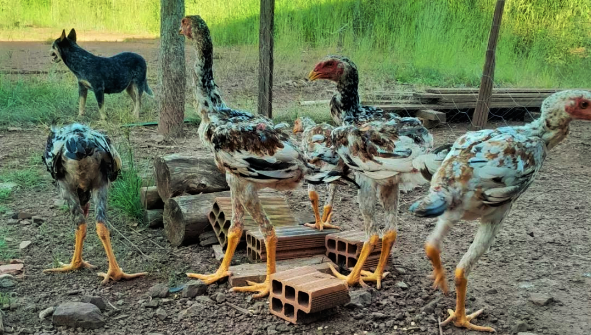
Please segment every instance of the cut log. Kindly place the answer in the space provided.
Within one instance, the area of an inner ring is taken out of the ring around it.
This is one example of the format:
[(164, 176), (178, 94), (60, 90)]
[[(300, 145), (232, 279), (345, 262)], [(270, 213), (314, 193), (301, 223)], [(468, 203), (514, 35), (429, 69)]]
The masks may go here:
[(141, 202), (145, 209), (151, 210), (154, 209), (164, 209), (164, 204), (159, 194), (156, 186), (149, 186), (147, 187), (142, 187), (140, 190), (140, 194)]
[(144, 223), (147, 223), (150, 228), (159, 228), (163, 227), (163, 215), (164, 209), (149, 209), (144, 211)]
[(212, 157), (205, 158), (184, 154), (174, 154), (156, 158), (154, 163), (158, 193), (165, 204), (171, 198), (186, 193), (190, 194), (209, 193), (229, 190), (224, 174), (219, 171)]
[(217, 192), (213, 193), (208, 193), (193, 195), (182, 196), (171, 198), (166, 202), (164, 212), (164, 227), (165, 233), (170, 243), (174, 246), (186, 245), (199, 242), (199, 235), (207, 230), (211, 227), (208, 216), (215, 201), (216, 197), (227, 197), (231, 194), (228, 192)]

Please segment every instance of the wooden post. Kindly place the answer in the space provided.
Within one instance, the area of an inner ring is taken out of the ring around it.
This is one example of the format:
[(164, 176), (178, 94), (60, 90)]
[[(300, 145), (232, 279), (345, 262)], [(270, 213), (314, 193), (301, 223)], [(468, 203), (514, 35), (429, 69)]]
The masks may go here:
[(274, 10), (275, 0), (260, 0), (260, 20), (259, 43), (259, 78), (258, 113), (272, 119), (272, 98), (273, 76), (273, 42), (274, 20)]
[(486, 127), (489, 111), (489, 103), (492, 92), (494, 78), (495, 62), (495, 57), (496, 49), (505, 2), (505, 0), (497, 0), (493, 21), (489, 37), (485, 63), (483, 71), (477, 104), (475, 109), (472, 124), (472, 129), (479, 130)]

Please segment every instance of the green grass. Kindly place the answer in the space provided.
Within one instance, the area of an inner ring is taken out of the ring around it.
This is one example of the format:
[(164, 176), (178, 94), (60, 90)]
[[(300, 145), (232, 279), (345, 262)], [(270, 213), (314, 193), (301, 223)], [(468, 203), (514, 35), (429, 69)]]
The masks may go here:
[[(86, 114), (83, 118), (78, 117), (78, 90), (75, 77), (72, 73), (50, 74), (46, 76), (0, 76), (0, 125), (24, 125), (43, 124), (47, 125), (67, 123), (77, 121), (87, 122), (92, 119), (98, 119), (98, 106), (92, 93), (89, 93), (86, 106)], [(106, 112), (110, 123), (128, 123), (136, 121), (131, 113), (132, 107), (131, 99), (125, 94), (105, 95)], [(156, 116), (156, 104), (154, 99), (144, 95), (142, 101), (141, 120), (154, 120)]]
[[(299, 54), (309, 49), (318, 49), (326, 52), (346, 54), (354, 59), (365, 73), (375, 75), (382, 81), (395, 81), (424, 85), (453, 86), (475, 86), (479, 84), (495, 0), (277, 0), (275, 11), (276, 56), (291, 55), (290, 61), (299, 61)], [(591, 4), (588, 0), (509, 0), (506, 5), (497, 52), (496, 83), (505, 86), (564, 87), (588, 86), (586, 77), (580, 74), (591, 71), (589, 58), (591, 43)], [(81, 29), (128, 33), (146, 33), (159, 34), (159, 0), (82, 0), (74, 2), (63, 0), (0, 0), (0, 20), (5, 30), (15, 30), (26, 35), (28, 26), (55, 28), (57, 37), (61, 29), (74, 27)], [(215, 44), (220, 46), (255, 45), (258, 41), (259, 0), (239, 0), (221, 1), (187, 0), (186, 14), (199, 14), (210, 24)]]
[(44, 187), (46, 184), (46, 180), (42, 177), (37, 169), (31, 168), (25, 168), (27, 169), (9, 171), (0, 175), (0, 182), (4, 183), (9, 182), (15, 183), (21, 188), (29, 190), (38, 189)]
[(123, 160), (123, 167), (117, 179), (112, 185), (109, 192), (109, 205), (118, 210), (127, 216), (141, 223), (143, 221), (144, 211), (140, 197), (140, 189), (142, 186), (142, 180), (139, 175), (138, 170), (135, 165), (133, 151), (130, 146), (123, 146), (119, 148)]

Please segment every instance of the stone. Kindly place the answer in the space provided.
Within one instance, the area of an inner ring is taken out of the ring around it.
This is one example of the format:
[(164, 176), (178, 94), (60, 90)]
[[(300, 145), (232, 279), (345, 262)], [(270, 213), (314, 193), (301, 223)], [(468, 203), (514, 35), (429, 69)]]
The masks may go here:
[(537, 335), (536, 333), (526, 332), (521, 332), (517, 333), (517, 335)]
[(215, 302), (212, 299), (207, 296), (198, 296), (195, 298), (195, 302), (201, 303), (204, 304), (212, 304)]
[(43, 223), (45, 221), (42, 217), (38, 216), (34, 216), (30, 219), (32, 219), (33, 223), (40, 224), (38, 223)]
[(40, 312), (39, 313), (39, 317), (42, 321), (43, 320), (47, 317), (53, 314), (55, 310), (56, 309), (52, 306), (45, 309)]
[(165, 310), (161, 308), (158, 308), (155, 313), (156, 317), (162, 321), (166, 319), (168, 316)]
[(153, 286), (148, 290), (148, 295), (153, 298), (165, 298), (167, 297), (169, 293), (169, 289), (167, 285), (163, 284), (160, 283)]
[(403, 268), (399, 267), (396, 267), (395, 270), (398, 274), (403, 275), (405, 275), (407, 271)]
[(409, 288), (408, 284), (404, 283), (406, 282), (400, 281), (396, 283), (396, 287), (398, 287), (404, 290), (408, 289)]
[(371, 315), (374, 320), (379, 320), (387, 318), (387, 317), (388, 316), (383, 313), (377, 312), (373, 312)]
[(54, 203), (53, 206), (56, 207), (62, 207), (66, 205), (66, 201), (62, 199), (56, 199), (55, 201), (54, 199)]
[(345, 305), (345, 307), (352, 308), (360, 308), (365, 307), (371, 304), (372, 298), (371, 294), (366, 290), (363, 289), (359, 290), (350, 292), (350, 296), (351, 300), (348, 304)]
[(8, 277), (0, 278), (0, 288), (7, 288), (14, 287), (17, 283), (16, 278), (15, 280), (12, 276)]
[(13, 219), (23, 220), (27, 219), (31, 219), (33, 215), (29, 213), (25, 212), (20, 212), (13, 216)]
[(102, 297), (98, 296), (83, 296), (81, 299), (81, 301), (86, 303), (90, 303), (96, 306), (102, 311), (106, 309), (107, 307), (105, 302)]
[(26, 249), (27, 247), (31, 245), (32, 242), (30, 241), (22, 241), (19, 245), (19, 249), (22, 250)]
[(215, 296), (215, 298), (214, 298), (217, 303), (221, 303), (225, 302), (226, 298), (225, 294), (224, 294), (220, 292), (218, 292)]
[(528, 326), (526, 322), (522, 321), (518, 321), (517, 323), (512, 329), (511, 333), (518, 333), (523, 332), (528, 330)]
[(182, 297), (185, 298), (193, 298), (199, 295), (204, 295), (207, 291), (207, 285), (200, 280), (190, 280), (184, 287), (182, 291)]
[(530, 295), (529, 301), (539, 306), (545, 306), (555, 301), (551, 296), (544, 294), (538, 293), (534, 293)]
[(10, 182), (5, 182), (7, 183), (0, 183), (0, 190), (8, 190), (12, 191), (14, 188), (18, 187), (18, 184)]
[(157, 308), (159, 305), (159, 300), (157, 299), (153, 299), (144, 304), (144, 307), (149, 308)]
[(105, 324), (105, 319), (98, 307), (90, 303), (78, 302), (67, 302), (59, 305), (54, 311), (52, 319), (54, 325), (57, 326), (80, 327), (86, 329), (95, 329), (103, 327)]

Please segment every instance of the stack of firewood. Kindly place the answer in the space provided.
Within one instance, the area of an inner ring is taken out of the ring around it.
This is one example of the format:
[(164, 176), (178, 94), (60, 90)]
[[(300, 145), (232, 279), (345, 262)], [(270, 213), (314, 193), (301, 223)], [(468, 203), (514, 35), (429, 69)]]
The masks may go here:
[(141, 199), (145, 209), (145, 220), (152, 228), (164, 227), (164, 231), (170, 243), (174, 246), (186, 245), (199, 242), (199, 236), (203, 233), (212, 229), (208, 217), (216, 197), (228, 197), (230, 193), (224, 175), (219, 171), (211, 157), (200, 157), (196, 155), (184, 154), (172, 154), (167, 156), (157, 157), (154, 162), (154, 170), (156, 182), (156, 186), (141, 188)]

